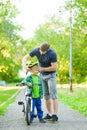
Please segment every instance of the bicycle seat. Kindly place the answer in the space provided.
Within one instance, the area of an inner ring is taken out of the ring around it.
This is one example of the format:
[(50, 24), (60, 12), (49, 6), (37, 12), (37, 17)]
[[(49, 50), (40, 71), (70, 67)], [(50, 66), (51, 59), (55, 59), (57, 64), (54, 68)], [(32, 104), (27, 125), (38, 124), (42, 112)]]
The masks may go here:
[(30, 91), (29, 93), (28, 90), (25, 94), (25, 96), (31, 96), (32, 95)]

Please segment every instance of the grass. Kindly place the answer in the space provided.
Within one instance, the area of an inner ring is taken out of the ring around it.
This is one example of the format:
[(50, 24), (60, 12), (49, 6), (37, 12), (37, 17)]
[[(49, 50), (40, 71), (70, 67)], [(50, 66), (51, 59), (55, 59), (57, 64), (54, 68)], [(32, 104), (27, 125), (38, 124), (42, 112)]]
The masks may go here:
[(4, 115), (4, 114), (6, 111), (9, 105), (10, 104), (15, 101), (15, 98), (18, 92), (19, 92), (19, 88), (18, 87), (14, 87), (10, 86), (11, 87), (3, 86), (1, 87), (0, 88), (0, 115)]
[(73, 88), (73, 92), (70, 92), (68, 88), (58, 88), (58, 92), (59, 100), (61, 101), (72, 108), (73, 109), (78, 111), (82, 114), (87, 117), (87, 88)]

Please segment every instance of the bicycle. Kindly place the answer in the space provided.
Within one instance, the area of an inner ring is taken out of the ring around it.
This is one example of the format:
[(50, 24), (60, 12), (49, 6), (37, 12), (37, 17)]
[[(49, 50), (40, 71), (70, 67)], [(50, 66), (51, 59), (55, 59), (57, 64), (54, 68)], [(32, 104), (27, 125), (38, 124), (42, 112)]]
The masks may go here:
[(30, 125), (31, 121), (30, 122), (31, 113), (31, 109), (32, 105), (31, 107), (32, 95), (30, 91), (29, 93), (30, 87), (29, 89), (25, 95), (25, 102), (26, 100), (25, 104), (23, 101), (18, 101), (18, 105), (23, 105), (23, 109), (22, 112), (24, 112), (26, 123), (27, 121), (27, 125)]
[[(31, 118), (32, 104), (32, 96), (31, 87), (28, 86), (28, 90), (25, 95), (25, 102), (26, 100), (25, 104), (23, 101), (18, 101), (18, 105), (23, 105), (23, 109), (22, 112), (24, 112), (26, 123), (27, 121), (27, 125), (30, 125), (31, 123)], [(34, 116), (36, 119), (37, 115), (37, 114), (35, 114)], [(40, 85), (38, 84), (34, 84), (31, 86), (36, 85)], [(23, 86), (21, 85), (16, 85), (19, 86)], [(24, 84), (23, 85), (24, 87)]]

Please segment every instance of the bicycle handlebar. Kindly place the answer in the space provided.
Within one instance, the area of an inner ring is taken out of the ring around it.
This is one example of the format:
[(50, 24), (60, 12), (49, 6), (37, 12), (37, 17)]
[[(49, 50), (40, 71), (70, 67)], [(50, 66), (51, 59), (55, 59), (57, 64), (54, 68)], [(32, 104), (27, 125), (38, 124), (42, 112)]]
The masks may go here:
[(31, 84), (33, 85), (28, 86), (30, 85), (26, 85), (29, 87), (36, 86), (40, 86), (42, 84)]
[(17, 86), (26, 86), (31, 87), (36, 86), (40, 86), (42, 84), (35, 84), (29, 85), (31, 86), (24, 84), (26, 83), (21, 83), (16, 85)]

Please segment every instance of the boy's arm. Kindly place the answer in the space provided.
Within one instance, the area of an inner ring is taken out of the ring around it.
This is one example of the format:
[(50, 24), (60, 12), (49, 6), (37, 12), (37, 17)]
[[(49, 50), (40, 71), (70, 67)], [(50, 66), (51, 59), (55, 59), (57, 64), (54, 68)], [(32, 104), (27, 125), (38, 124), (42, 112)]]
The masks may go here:
[(31, 76), (29, 76), (25, 78), (22, 82), (23, 83), (28, 86), (32, 86), (32, 83)]
[(28, 85), (29, 83), (26, 79), (26, 77), (22, 82), (23, 84)]

